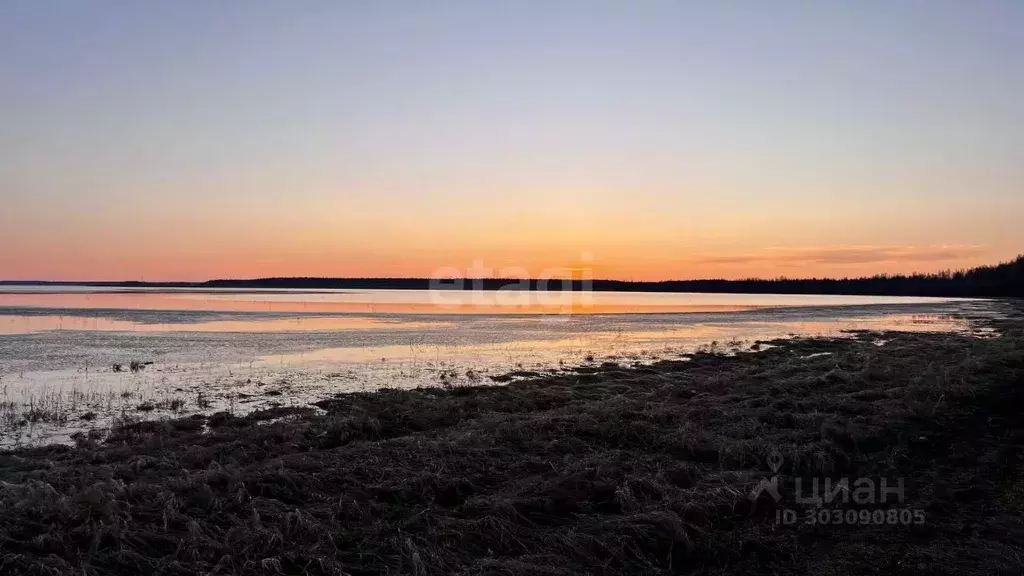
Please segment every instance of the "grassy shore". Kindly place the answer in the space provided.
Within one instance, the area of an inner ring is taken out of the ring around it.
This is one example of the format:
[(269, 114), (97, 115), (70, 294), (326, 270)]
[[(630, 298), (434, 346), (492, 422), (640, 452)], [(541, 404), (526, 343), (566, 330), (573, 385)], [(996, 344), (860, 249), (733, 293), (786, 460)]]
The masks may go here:
[[(850, 339), (797, 339), (734, 357), (702, 352), (691, 359), (638, 367), (605, 366), (496, 386), (352, 394), (319, 402), (320, 409), (274, 410), (237, 418), (226, 414), (159, 422), (122, 422), (105, 440), (82, 438), (77, 448), (55, 446), (0, 453), (0, 574), (150, 575), (235, 574), (744, 574), (748, 573), (867, 574), (1018, 574), (1024, 571), (1024, 481), (1020, 456), (1024, 433), (1024, 317), (1011, 309), (1008, 318), (991, 322), (1001, 335), (988, 339), (952, 334), (864, 333)], [(797, 480), (861, 478), (903, 481), (904, 502), (826, 504), (825, 509), (884, 514), (894, 508), (920, 511), (924, 522), (808, 523), (815, 506), (795, 501)], [(783, 458), (777, 472), (782, 500), (750, 491), (774, 474), (765, 459), (775, 451)], [(798, 523), (779, 524), (783, 508), (800, 514)]]

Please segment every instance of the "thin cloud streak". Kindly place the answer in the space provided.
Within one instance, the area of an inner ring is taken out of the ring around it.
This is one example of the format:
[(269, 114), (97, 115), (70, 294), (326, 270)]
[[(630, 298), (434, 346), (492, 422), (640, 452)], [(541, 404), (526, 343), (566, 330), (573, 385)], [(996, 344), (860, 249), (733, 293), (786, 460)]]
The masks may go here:
[(768, 248), (759, 253), (698, 255), (693, 258), (694, 264), (725, 265), (763, 263), (796, 264), (863, 264), (913, 262), (934, 262), (951, 261), (978, 256), (985, 251), (985, 246), (939, 245), (935, 246), (850, 246), (783, 248)]

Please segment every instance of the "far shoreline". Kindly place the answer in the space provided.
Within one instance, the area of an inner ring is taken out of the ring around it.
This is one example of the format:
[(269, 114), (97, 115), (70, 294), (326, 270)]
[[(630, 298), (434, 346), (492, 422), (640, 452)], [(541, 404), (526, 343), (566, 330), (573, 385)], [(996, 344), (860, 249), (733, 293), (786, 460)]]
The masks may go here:
[(324, 289), (451, 290), (476, 290), (491, 291), (512, 288), (531, 291), (660, 292), (683, 293), (793, 294), (948, 297), (1024, 297), (1024, 254), (1011, 261), (992, 266), (981, 266), (967, 270), (901, 275), (882, 275), (854, 278), (837, 278), (713, 279), (640, 281), (582, 278), (448, 278), (398, 277), (275, 277), (240, 279), (218, 279), (196, 282), (0, 280), (0, 286), (73, 286), (123, 288), (175, 288), (298, 289), (313, 290)]

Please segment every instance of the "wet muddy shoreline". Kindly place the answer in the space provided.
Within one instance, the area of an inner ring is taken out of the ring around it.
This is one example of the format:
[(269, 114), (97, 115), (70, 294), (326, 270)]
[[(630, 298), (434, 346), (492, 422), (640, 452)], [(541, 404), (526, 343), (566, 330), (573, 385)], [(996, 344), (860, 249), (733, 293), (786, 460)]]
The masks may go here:
[[(559, 374), (529, 375), (500, 386), (458, 385), (340, 394), (306, 406), (144, 421), (133, 417), (119, 420), (109, 435), (79, 436), (77, 447), (55, 446), (0, 452), (0, 531), (7, 542), (1, 566), (15, 574), (39, 566), (54, 574), (205, 573), (474, 573), (571, 574), (584, 572), (669, 574), (696, 570), (706, 573), (821, 573), (841, 559), (845, 573), (1010, 573), (1019, 557), (1021, 493), (1019, 412), (1024, 406), (1024, 318), (1012, 312), (981, 333), (857, 332), (845, 338), (790, 338), (765, 343), (760, 351), (731, 354), (707, 347), (683, 360), (663, 360), (637, 366), (594, 362)], [(854, 523), (780, 523), (784, 512), (817, 519), (820, 509), (794, 500), (795, 482), (860, 477), (900, 481), (902, 501), (837, 509)], [(775, 477), (781, 500), (755, 493), (760, 481)]]

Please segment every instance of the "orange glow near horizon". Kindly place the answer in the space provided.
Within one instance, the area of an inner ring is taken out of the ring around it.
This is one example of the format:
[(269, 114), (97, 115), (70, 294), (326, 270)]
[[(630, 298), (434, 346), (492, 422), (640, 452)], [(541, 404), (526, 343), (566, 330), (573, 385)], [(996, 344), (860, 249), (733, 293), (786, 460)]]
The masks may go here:
[(1014, 251), (997, 251), (976, 246), (833, 246), (829, 247), (770, 248), (757, 251), (706, 252), (701, 253), (665, 250), (639, 250), (609, 249), (602, 258), (602, 250), (580, 251), (574, 259), (569, 250), (551, 250), (549, 256), (530, 250), (517, 255), (510, 249), (476, 253), (469, 249), (441, 251), (421, 250), (407, 256), (341, 251), (335, 256), (321, 251), (275, 253), (265, 257), (247, 253), (168, 253), (154, 246), (152, 254), (123, 254), (82, 251), (40, 256), (25, 254), (0, 256), (0, 280), (119, 281), (201, 281), (215, 279), (280, 277), (427, 277), (580, 278), (646, 281), (711, 278), (848, 277), (953, 270), (995, 263), (1015, 257)]
[[(692, 202), (694, 195), (633, 202), (622, 192), (587, 203), (588, 193), (570, 190), (554, 194), (500, 191), (484, 204), (411, 197), (399, 211), (384, 198), (318, 197), (307, 203), (287, 200), (268, 191), (251, 202), (227, 199), (221, 188), (209, 189), (209, 200), (164, 206), (159, 210), (135, 210), (129, 205), (85, 205), (70, 216), (45, 209), (35, 201), (0, 216), (0, 280), (127, 281), (203, 281), (213, 279), (275, 277), (434, 277), (447, 269), (461, 271), (468, 277), (528, 277), (565, 276), (568, 270), (588, 270), (591, 278), (646, 281), (708, 278), (849, 277), (961, 269), (1013, 259), (1024, 245), (1011, 197), (1003, 208), (951, 205), (918, 215), (914, 206), (891, 202), (889, 213), (842, 205), (833, 200), (792, 205), (764, 197), (749, 198), (741, 209), (719, 201)], [(476, 263), (490, 270), (473, 273)]]

